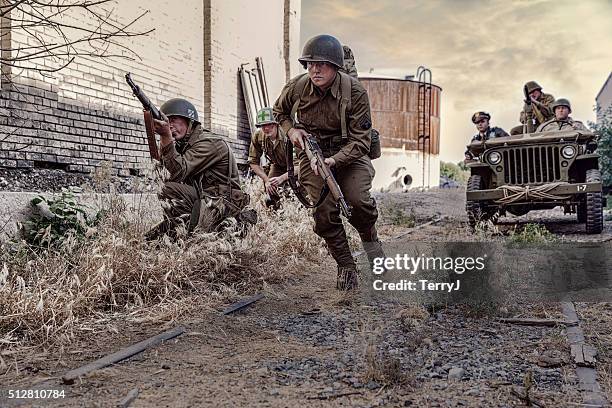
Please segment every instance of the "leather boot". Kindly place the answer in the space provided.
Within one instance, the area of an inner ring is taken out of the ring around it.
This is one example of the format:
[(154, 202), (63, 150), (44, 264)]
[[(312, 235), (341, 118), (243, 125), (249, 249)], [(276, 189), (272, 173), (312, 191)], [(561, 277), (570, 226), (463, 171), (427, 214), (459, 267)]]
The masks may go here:
[(385, 258), (385, 253), (384, 253), (382, 244), (378, 237), (376, 227), (372, 226), (370, 230), (363, 233), (359, 233), (362, 243), (365, 252), (366, 252), (370, 264), (373, 268), (374, 258)]
[(353, 290), (358, 288), (359, 284), (358, 272), (355, 266), (338, 266), (337, 285), (337, 289), (341, 291)]

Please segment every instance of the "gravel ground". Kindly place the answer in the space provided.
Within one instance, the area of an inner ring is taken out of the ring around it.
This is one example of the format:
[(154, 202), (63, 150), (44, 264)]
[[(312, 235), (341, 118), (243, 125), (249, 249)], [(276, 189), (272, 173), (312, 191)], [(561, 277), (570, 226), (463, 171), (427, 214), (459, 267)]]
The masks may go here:
[[(488, 310), (470, 309), (465, 306), (417, 304), (369, 297), (365, 293), (348, 296), (335, 291), (335, 269), (330, 259), (326, 257), (321, 264), (290, 278), (283, 285), (265, 288), (266, 298), (233, 316), (221, 316), (222, 304), (214, 309), (204, 308), (180, 319), (189, 332), (179, 338), (114, 367), (98, 371), (66, 389), (70, 396), (52, 406), (113, 406), (134, 387), (140, 392), (132, 407), (167, 406), (326, 406), (509, 407), (526, 405), (511, 391), (525, 384), (531, 384), (531, 394), (546, 406), (555, 407), (575, 406), (581, 402), (568, 344), (561, 328), (526, 327), (499, 323), (495, 317), (509, 315), (525, 317), (558, 318), (559, 312), (556, 304), (514, 304), (510, 310), (501, 306)], [(381, 235), (387, 240), (406, 230), (408, 224), (426, 222), (433, 216), (444, 216), (443, 221), (417, 230), (406, 236), (405, 240), (478, 240), (467, 229), (463, 206), (463, 190), (379, 195)], [(117, 322), (113, 331), (92, 334), (83, 333), (58, 357), (43, 354), (26, 362), (19, 362), (19, 372), (12, 365), (1, 379), (2, 383), (25, 387), (39, 381), (50, 381), (57, 386), (56, 378), (64, 372), (163, 330), (162, 324), (146, 324), (135, 327)], [(611, 350), (611, 341), (604, 330), (609, 324), (594, 318), (601, 310), (589, 314), (579, 309), (588, 333), (602, 350)], [(543, 221), (549, 229), (563, 228), (564, 240), (592, 239), (582, 234), (580, 226), (553, 212)], [(610, 222), (606, 222), (605, 231), (597, 240), (610, 238)], [(496, 240), (506, 239), (502, 233), (489, 238)], [(609, 352), (604, 354), (609, 367)], [(398, 212), (411, 217), (398, 217)]]
[(0, 167), (0, 191), (23, 192), (59, 192), (63, 189), (89, 189), (98, 192), (109, 192), (109, 181), (114, 187), (114, 191), (121, 193), (146, 192), (156, 192), (156, 183), (150, 178), (143, 176), (117, 177), (119, 176), (103, 176), (103, 180), (96, 179), (96, 175), (88, 175), (80, 173), (71, 173), (63, 170), (51, 169), (39, 169), (35, 168), (27, 169), (13, 169)]

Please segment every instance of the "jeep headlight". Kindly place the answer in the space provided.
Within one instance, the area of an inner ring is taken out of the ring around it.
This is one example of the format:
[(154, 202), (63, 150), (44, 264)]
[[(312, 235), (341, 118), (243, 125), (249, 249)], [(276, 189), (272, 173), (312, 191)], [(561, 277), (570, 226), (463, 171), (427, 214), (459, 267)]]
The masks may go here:
[(490, 164), (495, 165), (500, 163), (502, 158), (501, 154), (499, 152), (493, 151), (488, 156), (488, 160)]
[(574, 146), (570, 145), (567, 145), (563, 147), (561, 151), (561, 154), (564, 158), (569, 159), (575, 156), (576, 152), (576, 148)]

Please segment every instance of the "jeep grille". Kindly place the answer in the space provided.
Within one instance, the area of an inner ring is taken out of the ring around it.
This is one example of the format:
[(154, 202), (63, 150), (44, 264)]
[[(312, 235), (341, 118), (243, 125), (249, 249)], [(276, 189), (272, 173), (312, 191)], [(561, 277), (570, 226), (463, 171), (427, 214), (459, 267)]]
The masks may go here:
[(541, 183), (560, 181), (561, 177), (560, 161), (559, 150), (559, 146), (532, 146), (530, 147), (524, 147), (510, 148), (503, 151), (503, 161), (505, 169), (504, 180), (506, 184), (518, 184)]

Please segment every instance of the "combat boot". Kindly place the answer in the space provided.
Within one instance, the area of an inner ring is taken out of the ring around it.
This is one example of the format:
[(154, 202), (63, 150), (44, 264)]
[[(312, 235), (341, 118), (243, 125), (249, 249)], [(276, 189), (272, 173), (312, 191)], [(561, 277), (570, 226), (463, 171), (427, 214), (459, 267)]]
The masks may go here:
[(357, 289), (359, 285), (359, 281), (358, 274), (357, 270), (355, 266), (338, 266), (337, 285), (337, 289), (341, 291), (345, 291)]
[(373, 268), (374, 264), (374, 259), (379, 258), (385, 258), (385, 254), (383, 249), (382, 242), (379, 240), (375, 226), (372, 226), (370, 230), (364, 233), (359, 233), (362, 243), (364, 250), (366, 253), (371, 267)]

